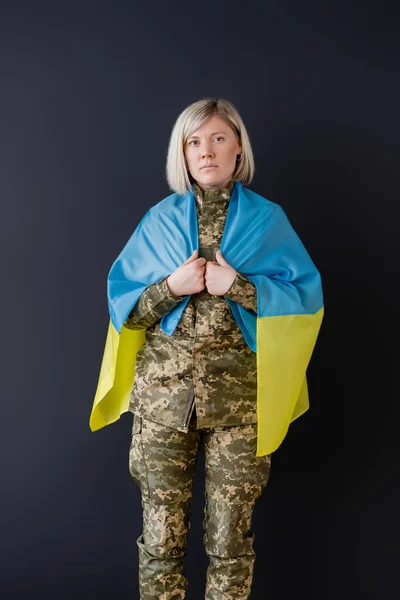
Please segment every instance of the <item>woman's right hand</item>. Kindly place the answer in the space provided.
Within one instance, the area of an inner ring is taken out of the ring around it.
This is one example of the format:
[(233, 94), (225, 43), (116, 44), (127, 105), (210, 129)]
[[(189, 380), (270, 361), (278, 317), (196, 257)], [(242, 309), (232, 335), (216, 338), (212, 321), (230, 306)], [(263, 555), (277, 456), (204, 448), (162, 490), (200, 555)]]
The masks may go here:
[(202, 291), (205, 287), (204, 274), (205, 276), (206, 258), (197, 258), (198, 254), (196, 249), (191, 256), (167, 278), (167, 283), (168, 287), (172, 293), (178, 296), (184, 295), (188, 295)]

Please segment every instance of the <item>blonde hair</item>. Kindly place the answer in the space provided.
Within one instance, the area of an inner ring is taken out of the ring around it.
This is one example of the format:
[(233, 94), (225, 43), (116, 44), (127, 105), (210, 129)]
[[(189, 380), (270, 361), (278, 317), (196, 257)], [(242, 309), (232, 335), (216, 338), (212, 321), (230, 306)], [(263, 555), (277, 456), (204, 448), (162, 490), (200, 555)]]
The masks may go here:
[(166, 164), (166, 179), (171, 190), (180, 194), (185, 194), (190, 190), (194, 180), (188, 169), (184, 152), (184, 146), (188, 138), (212, 116), (217, 116), (223, 119), (231, 128), (237, 136), (242, 148), (242, 155), (232, 175), (232, 179), (245, 185), (249, 185), (254, 175), (255, 168), (254, 159), (249, 137), (242, 119), (239, 113), (232, 103), (224, 99), (204, 98), (191, 104), (183, 110), (176, 120), (172, 130), (169, 142)]

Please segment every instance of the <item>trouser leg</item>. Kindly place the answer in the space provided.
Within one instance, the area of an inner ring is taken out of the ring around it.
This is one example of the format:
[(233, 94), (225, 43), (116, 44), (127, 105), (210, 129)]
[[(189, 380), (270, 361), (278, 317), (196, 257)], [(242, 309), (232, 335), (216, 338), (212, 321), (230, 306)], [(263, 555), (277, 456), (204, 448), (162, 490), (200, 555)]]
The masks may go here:
[(186, 551), (188, 533), (190, 526), (192, 487), (198, 448), (199, 433), (193, 430), (186, 434), (141, 418), (135, 415), (130, 453), (130, 472), (139, 485), (142, 493), (143, 521), (143, 533), (137, 540), (139, 551), (139, 587), (141, 600), (183, 600), (188, 583), (183, 571), (183, 562)]
[(187, 587), (187, 580), (183, 572), (183, 562), (186, 551), (190, 514), (189, 500), (172, 505), (153, 505), (148, 502), (143, 502), (143, 533), (137, 540), (139, 551), (139, 588), (141, 600), (184, 600)]
[(210, 560), (207, 574), (205, 600), (247, 600), (250, 596), (255, 560), (255, 553), (253, 548), (254, 534), (251, 528), (252, 514), (256, 499), (260, 496), (268, 481), (272, 455), (256, 457), (257, 435), (257, 423), (237, 426), (215, 428), (206, 432), (204, 436), (206, 467), (206, 494), (203, 526), (205, 530), (204, 539), (205, 550)]

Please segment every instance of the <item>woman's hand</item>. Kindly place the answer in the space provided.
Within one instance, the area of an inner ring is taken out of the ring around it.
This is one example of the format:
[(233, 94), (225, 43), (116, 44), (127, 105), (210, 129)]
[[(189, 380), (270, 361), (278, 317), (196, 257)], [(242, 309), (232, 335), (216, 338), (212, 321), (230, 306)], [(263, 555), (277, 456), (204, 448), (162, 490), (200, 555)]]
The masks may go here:
[(196, 249), (191, 256), (167, 278), (167, 283), (168, 287), (172, 293), (178, 296), (184, 295), (188, 295), (200, 292), (205, 288), (205, 283), (204, 279), (206, 260), (205, 258), (197, 258), (198, 254)]
[(236, 277), (237, 271), (227, 263), (218, 249), (216, 256), (216, 261), (208, 261), (206, 264), (205, 283), (208, 291), (211, 295), (220, 296), (224, 295), (228, 291)]

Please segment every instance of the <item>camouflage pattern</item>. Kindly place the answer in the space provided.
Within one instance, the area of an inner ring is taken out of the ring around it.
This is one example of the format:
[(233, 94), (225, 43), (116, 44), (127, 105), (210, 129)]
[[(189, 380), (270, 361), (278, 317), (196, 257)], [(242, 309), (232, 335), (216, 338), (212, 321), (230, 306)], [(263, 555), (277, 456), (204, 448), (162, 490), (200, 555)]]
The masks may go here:
[[(160, 328), (160, 318), (185, 298), (171, 294), (165, 278), (144, 291), (125, 323), (125, 327), (133, 329), (146, 327), (146, 343), (140, 348), (136, 357), (135, 376), (130, 401), (130, 411), (157, 423), (166, 425), (183, 432), (187, 432), (191, 414), (195, 411), (199, 428), (256, 423), (257, 377), (256, 354), (248, 347), (228, 305), (223, 296), (211, 296), (207, 290), (192, 295), (172, 336), (165, 334)], [(213, 261), (220, 246), (234, 180), (224, 189), (204, 191), (194, 183), (199, 237), (199, 256)], [(225, 297), (237, 302), (246, 309), (257, 312), (257, 294), (255, 285), (239, 272)]]
[[(172, 294), (165, 278), (144, 291), (124, 324), (129, 328), (146, 328), (146, 343), (140, 348), (136, 358), (135, 375), (130, 404), (134, 419), (129, 458), (130, 473), (141, 489), (143, 513), (143, 533), (137, 540), (139, 551), (139, 583), (141, 600), (176, 600), (185, 598), (188, 582), (182, 570), (189, 530), (193, 478), (200, 444), (205, 443), (206, 479), (204, 521), (204, 546), (210, 562), (207, 574), (205, 600), (244, 600), (249, 598), (255, 559), (251, 521), (254, 504), (267, 483), (272, 455), (256, 457), (257, 437), (257, 385), (256, 356), (247, 345), (228, 305), (223, 296), (211, 296), (207, 290), (192, 295), (173, 334), (169, 336), (160, 329), (160, 319), (185, 297)], [(233, 180), (226, 189), (204, 191), (194, 184), (199, 236), (199, 256), (213, 261), (220, 246), (233, 184)], [(254, 284), (239, 272), (225, 297), (237, 302), (246, 309), (257, 312), (257, 294)]]
[(139, 551), (139, 587), (141, 600), (169, 600), (184, 599), (188, 588), (188, 582), (183, 570), (188, 534), (190, 527), (192, 488), (199, 444), (205, 443), (205, 470), (204, 547), (210, 561), (206, 576), (205, 600), (247, 600), (250, 596), (255, 561), (254, 534), (251, 528), (252, 515), (255, 502), (266, 486), (270, 474), (271, 455), (256, 457), (257, 427), (255, 423), (199, 429), (193, 413), (187, 434), (135, 415), (129, 457), (130, 473), (141, 489), (143, 513), (143, 533), (137, 540)]

